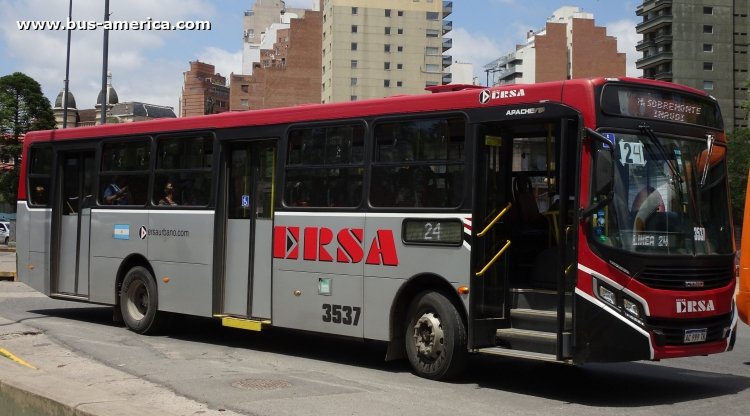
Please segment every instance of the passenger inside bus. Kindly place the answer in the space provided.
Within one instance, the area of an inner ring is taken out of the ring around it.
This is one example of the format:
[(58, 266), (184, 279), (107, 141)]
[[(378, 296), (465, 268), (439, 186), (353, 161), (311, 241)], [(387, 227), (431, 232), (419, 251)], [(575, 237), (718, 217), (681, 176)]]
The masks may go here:
[(112, 182), (105, 189), (102, 196), (103, 202), (107, 205), (129, 205), (129, 200), (128, 187), (122, 177), (115, 176)]
[(646, 186), (635, 197), (630, 211), (634, 214), (633, 223), (633, 227), (635, 231), (642, 231), (646, 229), (646, 224), (655, 212), (665, 212), (665, 204), (661, 195), (656, 189), (650, 186)]
[(167, 182), (164, 187), (164, 193), (163, 197), (159, 200), (158, 205), (163, 206), (175, 206), (179, 204), (175, 201), (174, 192), (174, 187), (171, 182)]

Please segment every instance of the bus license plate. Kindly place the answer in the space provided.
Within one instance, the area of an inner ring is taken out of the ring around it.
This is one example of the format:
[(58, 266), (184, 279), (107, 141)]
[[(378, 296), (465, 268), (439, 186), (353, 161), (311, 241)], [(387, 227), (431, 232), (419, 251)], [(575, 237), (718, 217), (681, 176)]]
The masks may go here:
[(685, 331), (684, 338), (684, 343), (690, 343), (705, 342), (707, 338), (707, 328), (701, 329), (690, 329)]

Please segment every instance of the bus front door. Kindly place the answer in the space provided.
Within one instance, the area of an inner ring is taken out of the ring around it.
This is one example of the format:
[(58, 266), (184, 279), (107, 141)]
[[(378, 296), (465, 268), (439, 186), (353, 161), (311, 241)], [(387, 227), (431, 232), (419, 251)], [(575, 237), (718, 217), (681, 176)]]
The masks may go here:
[(224, 237), (223, 252), (223, 282), (218, 286), (221, 297), (218, 310), (219, 314), (258, 319), (269, 319), (271, 315), (271, 281), (273, 218), (273, 202), (276, 147), (274, 142), (264, 141), (228, 143), (223, 164), (223, 211), (227, 214), (222, 216)]
[(94, 151), (83, 150), (60, 153), (59, 159), (55, 198), (53, 206), (53, 236), (52, 240), (53, 266), (51, 293), (66, 296), (87, 297), (89, 286), (89, 264), (91, 205), (93, 201)]
[(509, 261), (507, 253), (512, 243), (509, 230), (509, 222), (511, 203), (509, 184), (511, 143), (505, 143), (503, 138), (493, 133), (491, 126), (483, 125), (477, 127), (477, 146), (476, 189), (480, 190), (475, 198), (475, 209), (473, 215), (473, 227), (476, 233), (476, 237), (472, 251), (474, 268), (471, 285), (472, 302), (470, 310), (471, 323), (469, 334), (471, 348), (494, 347), (496, 330), (507, 326), (508, 318), (508, 279)]

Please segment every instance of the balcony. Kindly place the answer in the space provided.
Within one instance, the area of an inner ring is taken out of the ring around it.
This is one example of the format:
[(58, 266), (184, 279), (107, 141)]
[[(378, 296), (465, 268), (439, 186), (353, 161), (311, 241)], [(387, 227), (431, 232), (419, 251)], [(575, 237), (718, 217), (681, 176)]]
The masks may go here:
[(443, 73), (442, 77), (442, 81), (443, 85), (448, 84), (450, 84), (452, 81), (452, 73)]
[(443, 22), (442, 29), (442, 34), (444, 35), (449, 32), (452, 31), (453, 27), (453, 22), (448, 20), (444, 20)]
[(645, 0), (642, 5), (639, 5), (636, 9), (636, 15), (643, 16), (651, 12), (655, 12), (663, 9), (672, 6), (673, 0)]
[(446, 52), (448, 50), (452, 48), (452, 38), (443, 38), (443, 41), (442, 52)]
[(451, 1), (443, 1), (443, 18), (447, 17), (448, 16), (453, 13), (452, 12), (453, 2)]
[(650, 19), (646, 20), (636, 25), (636, 33), (641, 34), (653, 31), (672, 24), (673, 20), (673, 14), (666, 14)]
[(644, 69), (671, 62), (673, 59), (673, 55), (671, 51), (667, 52), (656, 53), (646, 57), (641, 58), (636, 61), (636, 67), (639, 69)]
[(453, 59), (451, 55), (443, 55), (442, 58), (442, 64), (443, 68), (446, 68), (452, 65), (453, 61)]
[(639, 41), (636, 45), (636, 51), (642, 52), (652, 47), (655, 47), (655, 43), (654, 41), (649, 39), (650, 40), (645, 40)]

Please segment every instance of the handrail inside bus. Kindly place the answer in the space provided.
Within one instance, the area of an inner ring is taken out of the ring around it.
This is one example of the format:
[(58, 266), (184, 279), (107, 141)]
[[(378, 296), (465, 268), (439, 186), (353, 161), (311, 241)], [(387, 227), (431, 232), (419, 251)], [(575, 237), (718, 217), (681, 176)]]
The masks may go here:
[(486, 226), (484, 230), (477, 234), (477, 237), (483, 237), (500, 219), (503, 216), (507, 213), (512, 206), (512, 203), (508, 202), (508, 203), (504, 209)]
[(511, 244), (511, 240), (507, 240), (505, 244), (501, 250), (485, 265), (483, 269), (476, 273), (476, 276), (479, 277), (483, 276), (486, 272), (503, 254), (509, 248)]

